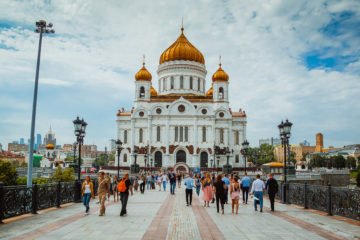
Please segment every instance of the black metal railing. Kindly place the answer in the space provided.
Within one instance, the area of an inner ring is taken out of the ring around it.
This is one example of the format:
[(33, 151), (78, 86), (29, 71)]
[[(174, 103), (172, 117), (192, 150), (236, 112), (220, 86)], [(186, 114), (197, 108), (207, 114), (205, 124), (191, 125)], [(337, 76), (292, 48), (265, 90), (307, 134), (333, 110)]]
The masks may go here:
[[(309, 208), (326, 212), (330, 215), (337, 215), (358, 220), (360, 220), (360, 190), (356, 189), (352, 189), (337, 187), (317, 185), (313, 185), (305, 183), (287, 183), (287, 194), (286, 198), (288, 201), (288, 203), (304, 206), (305, 209)], [(281, 199), (281, 191), (277, 195), (278, 198)], [(279, 186), (279, 190), (283, 189)]]
[(62, 204), (81, 201), (81, 182), (74, 181), (76, 182), (61, 182), (37, 185), (35, 183), (32, 187), (22, 186), (3, 186), (0, 182), (0, 222), (5, 219), (29, 213), (36, 214), (38, 210), (54, 207), (58, 207)]

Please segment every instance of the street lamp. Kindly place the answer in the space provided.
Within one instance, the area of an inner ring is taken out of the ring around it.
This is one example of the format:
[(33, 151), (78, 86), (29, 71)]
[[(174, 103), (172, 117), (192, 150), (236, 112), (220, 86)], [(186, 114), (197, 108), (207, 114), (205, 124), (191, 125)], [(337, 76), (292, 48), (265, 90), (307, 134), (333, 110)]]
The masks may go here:
[(137, 164), (137, 154), (138, 152), (136, 148), (134, 148), (133, 152), (134, 160), (134, 164), (131, 165), (131, 173), (137, 173), (139, 172), (139, 168)]
[(147, 154), (144, 155), (145, 171), (146, 174), (147, 171), (147, 163), (146, 165), (147, 161)]
[(227, 147), (226, 150), (227, 164), (223, 166), (223, 172), (227, 174), (230, 174), (232, 171), (232, 167), (229, 163), (229, 159), (231, 155), (233, 152), (233, 150), (230, 151), (229, 147)]
[(43, 33), (48, 34), (52, 34), (56, 32), (53, 28), (52, 30), (53, 24), (51, 23), (46, 24), (46, 21), (42, 20), (36, 22), (36, 28), (35, 32), (40, 34), (38, 49), (37, 64), (36, 69), (35, 84), (34, 88), (33, 105), (32, 110), (31, 129), (30, 138), (29, 157), (28, 161), (27, 182), (27, 186), (32, 186), (32, 174), (33, 162), (34, 140), (35, 127), (36, 111), (37, 101), (38, 85), (39, 77), (40, 59), (41, 55), (42, 37)]
[(291, 128), (293, 124), (287, 120), (285, 122), (281, 121), (281, 122), (278, 126), (279, 131), (282, 145), (284, 149), (284, 157), (283, 174), (284, 178), (283, 176), (284, 182), (283, 187), (282, 202), (285, 203), (287, 202), (286, 195), (287, 175), (287, 151), (288, 153), (288, 158), (290, 158), (289, 138), (290, 138), (291, 134)]
[(247, 169), (247, 158), (249, 147), (249, 143), (246, 139), (242, 144), (243, 149), (242, 147), (241, 152), (244, 157), (245, 162), (244, 171), (246, 175)]
[(152, 175), (152, 167), (153, 161), (151, 157), (150, 158), (150, 171)]
[(216, 171), (218, 174), (218, 170), (220, 161), (220, 156), (218, 155), (215, 157), (217, 158)]
[(120, 163), (120, 155), (122, 143), (120, 139), (117, 139), (115, 142), (115, 143), (117, 147), (117, 158), (118, 162), (117, 166), (118, 164), (117, 173), (117, 178), (119, 179)]
[(211, 165), (210, 165), (212, 169), (211, 173), (212, 172), (213, 174), (213, 168), (214, 168), (213, 164), (214, 160), (212, 159), (210, 159), (210, 161)]
[(74, 133), (77, 139), (78, 147), (79, 151), (78, 162), (78, 176), (77, 180), (80, 181), (81, 162), (81, 146), (83, 143), (84, 138), (86, 133), (86, 129), (87, 123), (83, 120), (85, 119), (80, 119), (77, 115), (77, 118), (73, 121), (74, 127)]

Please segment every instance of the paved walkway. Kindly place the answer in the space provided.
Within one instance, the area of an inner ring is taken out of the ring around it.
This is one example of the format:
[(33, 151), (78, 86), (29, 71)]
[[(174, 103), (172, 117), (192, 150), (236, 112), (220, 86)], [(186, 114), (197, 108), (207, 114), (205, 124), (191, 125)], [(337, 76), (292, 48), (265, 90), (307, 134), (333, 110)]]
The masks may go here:
[(158, 240), (167, 239), (289, 239), (360, 239), (360, 223), (355, 221), (345, 221), (338, 217), (330, 217), (315, 211), (307, 210), (291, 205), (277, 204), (275, 213), (269, 212), (268, 203), (266, 199), (264, 213), (254, 212), (252, 204), (244, 205), (240, 204), (239, 215), (231, 215), (231, 205), (225, 205), (225, 215), (217, 213), (214, 203), (208, 208), (203, 207), (202, 199), (195, 196), (191, 207), (186, 206), (184, 189), (177, 189), (176, 195), (170, 195), (169, 192), (149, 191), (144, 194), (136, 193), (129, 198), (128, 209), (128, 216), (120, 218), (120, 204), (111, 200), (107, 203), (106, 217), (99, 217), (97, 213), (98, 207), (95, 200), (91, 202), (91, 215), (83, 215), (84, 207), (80, 204), (70, 204), (59, 209), (52, 209), (40, 212), (36, 215), (28, 215), (15, 219), (6, 220), (6, 224), (0, 225), (0, 239), (122, 239), (154, 239)]

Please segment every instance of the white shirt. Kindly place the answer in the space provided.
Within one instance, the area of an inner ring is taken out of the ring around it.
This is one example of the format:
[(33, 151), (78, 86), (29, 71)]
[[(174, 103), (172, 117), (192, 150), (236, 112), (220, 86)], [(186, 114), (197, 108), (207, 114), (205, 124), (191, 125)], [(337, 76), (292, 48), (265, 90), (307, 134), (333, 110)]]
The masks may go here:
[(252, 193), (255, 191), (261, 191), (261, 192), (265, 189), (265, 185), (263, 181), (259, 179), (257, 179), (253, 182), (251, 190), (251, 194)]
[(167, 181), (167, 176), (164, 174), (162, 177), (162, 181), (165, 182)]

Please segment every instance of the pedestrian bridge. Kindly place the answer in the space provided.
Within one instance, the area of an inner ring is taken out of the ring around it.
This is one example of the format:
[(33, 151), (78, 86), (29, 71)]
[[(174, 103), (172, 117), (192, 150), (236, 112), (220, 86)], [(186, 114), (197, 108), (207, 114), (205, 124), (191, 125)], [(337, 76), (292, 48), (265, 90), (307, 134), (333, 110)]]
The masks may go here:
[(274, 212), (270, 212), (268, 199), (264, 200), (265, 205), (263, 213), (255, 212), (250, 199), (249, 205), (240, 204), (238, 215), (232, 215), (231, 210), (231, 204), (225, 205), (225, 215), (217, 214), (215, 204), (210, 204), (210, 207), (204, 207), (201, 197), (194, 196), (192, 206), (186, 206), (184, 188), (177, 188), (175, 196), (170, 193), (156, 190), (147, 191), (143, 194), (136, 192), (129, 199), (127, 210), (128, 214), (126, 217), (120, 217), (120, 202), (114, 202), (113, 198), (106, 202), (106, 216), (98, 216), (98, 208), (97, 199), (91, 201), (91, 207), (89, 216), (84, 214), (85, 209), (81, 203), (66, 203), (57, 208), (53, 208), (37, 211), (37, 214), (27, 214), (3, 220), (4, 223), (0, 225), (0, 239), (97, 239), (154, 239), (158, 240), (165, 239), (288, 239), (360, 239), (360, 221), (337, 216), (329, 216), (325, 213), (315, 210), (306, 210), (302, 207), (296, 205), (276, 203)]

